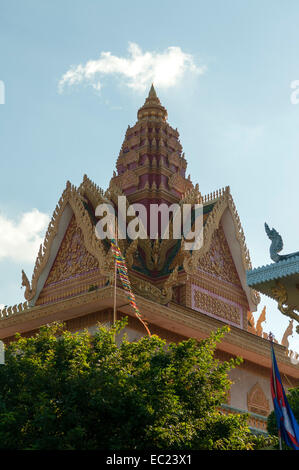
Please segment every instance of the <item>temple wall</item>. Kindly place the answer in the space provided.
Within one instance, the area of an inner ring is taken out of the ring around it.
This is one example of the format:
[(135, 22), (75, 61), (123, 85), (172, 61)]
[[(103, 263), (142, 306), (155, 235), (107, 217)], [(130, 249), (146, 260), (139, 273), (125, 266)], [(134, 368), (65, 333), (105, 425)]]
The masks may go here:
[(237, 368), (230, 371), (229, 376), (233, 383), (230, 392), (230, 406), (239, 409), (249, 411), (266, 416), (273, 410), (270, 386), (270, 377), (264, 377), (258, 374), (248, 370), (240, 368)]

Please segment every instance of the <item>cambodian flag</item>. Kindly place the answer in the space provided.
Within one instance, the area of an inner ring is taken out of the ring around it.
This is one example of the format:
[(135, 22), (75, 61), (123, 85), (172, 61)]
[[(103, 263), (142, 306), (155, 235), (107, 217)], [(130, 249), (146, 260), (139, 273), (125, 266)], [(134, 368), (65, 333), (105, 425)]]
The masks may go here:
[(280, 376), (272, 343), (271, 342), (272, 356), (272, 363), (271, 386), (271, 390), (273, 402), (280, 438), (282, 438), (288, 446), (295, 450), (299, 450), (299, 427), (291, 409), (287, 400)]

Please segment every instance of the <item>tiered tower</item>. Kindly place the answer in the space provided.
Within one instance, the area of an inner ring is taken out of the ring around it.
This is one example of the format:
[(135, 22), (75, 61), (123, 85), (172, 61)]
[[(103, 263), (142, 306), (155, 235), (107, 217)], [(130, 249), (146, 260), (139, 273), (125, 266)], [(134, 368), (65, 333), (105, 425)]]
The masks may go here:
[[(231, 329), (217, 346), (216, 356), (220, 361), (241, 356), (245, 361), (231, 372), (232, 387), (220, 411), (226, 413), (238, 413), (242, 410), (249, 413), (249, 426), (262, 433), (266, 428), (266, 416), (271, 409), (271, 396), (269, 386), (271, 367), (268, 339), (261, 326), (265, 319), (265, 311), (261, 313), (256, 324), (252, 312), (256, 312), (259, 301), (258, 294), (247, 285), (246, 274), (252, 268), (241, 223), (229, 188), (201, 197), (197, 183), (194, 188), (190, 180), (185, 177), (187, 163), (183, 155), (178, 132), (167, 123), (167, 111), (161, 104), (152, 85), (144, 105), (139, 110), (137, 123), (127, 131), (116, 166), (117, 170), (107, 191), (100, 188), (85, 175), (79, 188), (68, 182), (55, 208), (47, 231), (36, 260), (31, 283), (23, 270), (22, 284), (25, 288), (25, 303), (3, 308), (0, 312), (0, 338), (7, 343), (14, 339), (16, 332), (30, 336), (42, 325), (58, 320), (65, 322), (67, 329), (75, 332), (88, 328), (91, 333), (95, 332), (98, 323), (111, 324), (116, 317), (129, 316), (126, 330), (129, 340), (135, 340), (145, 333), (144, 327), (136, 317), (120, 282), (113, 286), (114, 262), (110, 241), (96, 237), (96, 208), (100, 203), (113, 205), (119, 222), (119, 196), (126, 195), (129, 203), (158, 204), (203, 204), (203, 245), (197, 250), (185, 250), (180, 239), (159, 237), (119, 238), (118, 243), (126, 262), (130, 281), (139, 310), (148, 323), (151, 333), (159, 335), (168, 342), (190, 338), (203, 339), (222, 326), (229, 325)], [(275, 344), (275, 352), (285, 385), (299, 386), (299, 369), (283, 346)], [(292, 330), (289, 326), (283, 340), (283, 344)]]
[(114, 174), (111, 183), (119, 186), (127, 197), (130, 203), (141, 203), (146, 207), (151, 203), (163, 203), (170, 204), (179, 201), (185, 193), (193, 187), (190, 177), (186, 179), (185, 174), (187, 165), (179, 138), (179, 132), (167, 123), (167, 110), (162, 106), (152, 85), (145, 103), (138, 111), (137, 116), (138, 120), (133, 127), (128, 126), (116, 165), (117, 170)]

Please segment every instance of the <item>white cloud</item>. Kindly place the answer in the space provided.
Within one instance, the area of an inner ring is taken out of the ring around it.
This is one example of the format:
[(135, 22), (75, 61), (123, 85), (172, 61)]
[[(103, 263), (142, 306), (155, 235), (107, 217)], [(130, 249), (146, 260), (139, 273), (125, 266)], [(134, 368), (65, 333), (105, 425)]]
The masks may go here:
[(40, 212), (36, 209), (34, 209), (29, 212), (24, 213), (17, 222), (2, 215), (0, 215), (0, 260), (7, 258), (19, 262), (34, 262), (38, 252), (39, 247), (43, 240), (43, 236), (50, 219), (47, 214)]
[(180, 47), (168, 47), (163, 53), (153, 52), (142, 52), (141, 48), (135, 43), (129, 43), (127, 58), (115, 56), (110, 52), (101, 52), (100, 57), (95, 60), (90, 60), (83, 65), (72, 66), (62, 77), (59, 83), (59, 92), (62, 92), (66, 85), (71, 86), (83, 83), (91, 85), (97, 91), (101, 90), (103, 77), (110, 75), (120, 78), (128, 87), (144, 92), (149, 86), (153, 82), (156, 87), (165, 88), (176, 85), (183, 77), (186, 72), (190, 73), (200, 75), (206, 71), (206, 66), (202, 65), (197, 65), (192, 55), (183, 52)]

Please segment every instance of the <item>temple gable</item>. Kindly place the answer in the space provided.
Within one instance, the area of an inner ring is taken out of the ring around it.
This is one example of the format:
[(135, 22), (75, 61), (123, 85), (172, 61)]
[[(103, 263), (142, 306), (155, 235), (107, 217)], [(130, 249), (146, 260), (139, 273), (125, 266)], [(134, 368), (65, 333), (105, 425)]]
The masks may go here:
[(50, 271), (47, 279), (36, 303), (37, 305), (52, 301), (63, 297), (83, 292), (98, 285), (99, 269), (99, 264), (95, 257), (88, 252), (85, 246), (82, 231), (78, 225), (74, 214), (70, 221), (56, 257)]
[(247, 318), (246, 313), (248, 309), (248, 302), (239, 277), (230, 249), (222, 226), (220, 223), (218, 227), (213, 233), (208, 251), (199, 259), (197, 273), (192, 277), (191, 286), (191, 307), (194, 309), (213, 317), (220, 319), (225, 322), (243, 329), (247, 329)]
[(84, 245), (82, 231), (77, 225), (74, 215), (70, 222), (60, 248), (45, 284), (47, 286), (59, 281), (70, 279), (72, 277), (89, 271), (98, 268), (98, 261), (90, 254), (89, 254)]
[(199, 269), (229, 283), (242, 288), (240, 280), (228, 245), (222, 225), (219, 225), (218, 229), (215, 230), (212, 239), (209, 251), (199, 260)]

